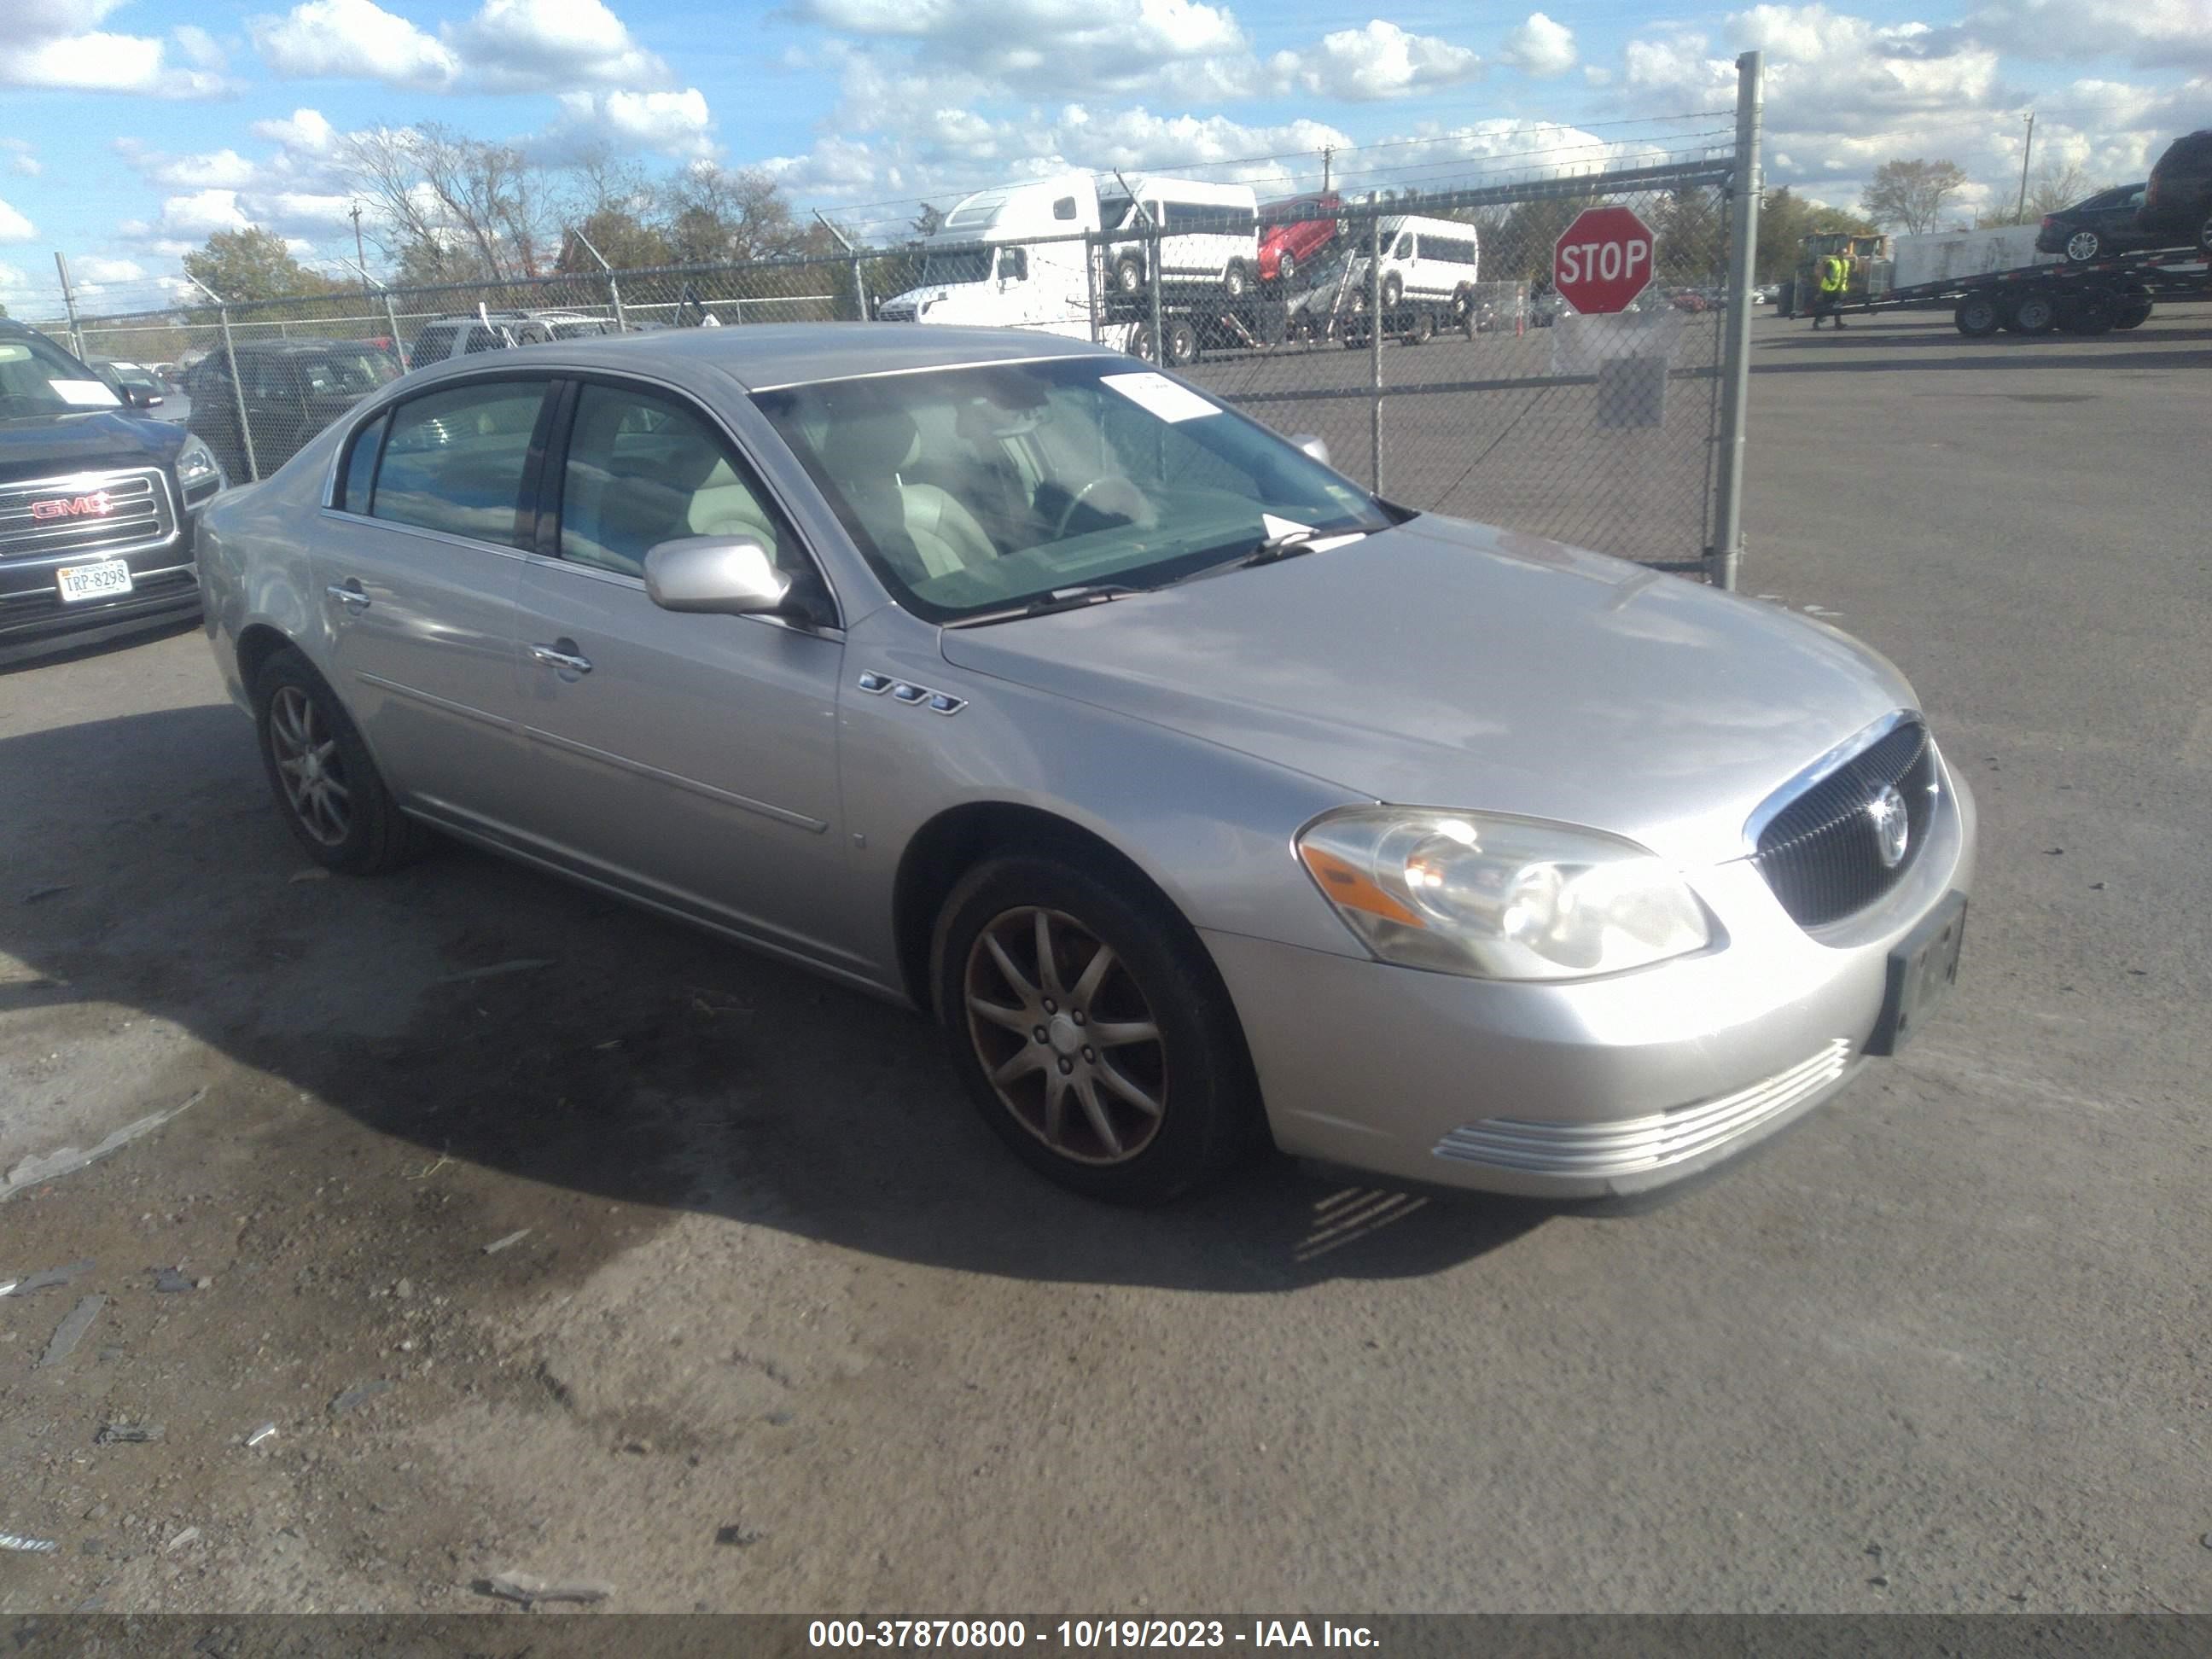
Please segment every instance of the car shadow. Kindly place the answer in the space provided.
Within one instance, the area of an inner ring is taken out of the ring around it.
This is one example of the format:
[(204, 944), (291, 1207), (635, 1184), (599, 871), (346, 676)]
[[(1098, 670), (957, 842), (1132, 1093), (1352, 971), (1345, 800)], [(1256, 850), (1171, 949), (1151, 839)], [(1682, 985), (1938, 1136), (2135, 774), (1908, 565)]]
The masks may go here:
[(153, 617), (116, 635), (84, 641), (64, 636), (0, 648), (0, 678), (27, 671), (84, 660), (142, 647), (162, 638), (199, 629), (202, 620), (195, 614)]
[[(1927, 370), (2051, 369), (2112, 372), (2202, 368), (2212, 361), (2212, 327), (2160, 329), (2151, 336), (2075, 336), (2055, 332), (2031, 337), (2002, 335), (1971, 343), (1950, 329), (1905, 328), (1867, 323), (1852, 325), (1839, 335), (1826, 329), (1802, 341), (1771, 334), (1756, 340), (1752, 370), (1758, 374), (1802, 373), (1889, 373)], [(2130, 349), (2116, 353), (2111, 349), (2115, 341), (2125, 342)]]
[(1264, 1158), (1202, 1196), (1150, 1213), (1118, 1211), (1066, 1194), (1024, 1170), (994, 1139), (941, 1060), (936, 1029), (922, 1018), (576, 886), (447, 842), (409, 870), (376, 880), (322, 877), (290, 839), (267, 797), (248, 723), (230, 707), (203, 704), (0, 738), (0, 798), (19, 805), (0, 823), (0, 950), (21, 967), (0, 979), (0, 1012), (112, 1003), (179, 1026), (237, 1066), (313, 1097), (294, 1134), (310, 1135), (326, 1109), (441, 1158), (625, 1204), (718, 1214), (890, 1258), (1013, 1278), (1246, 1292), (1283, 1291), (1326, 1279), (1433, 1274), (1508, 1243), (1558, 1212), (1542, 1206), (1401, 1190)]

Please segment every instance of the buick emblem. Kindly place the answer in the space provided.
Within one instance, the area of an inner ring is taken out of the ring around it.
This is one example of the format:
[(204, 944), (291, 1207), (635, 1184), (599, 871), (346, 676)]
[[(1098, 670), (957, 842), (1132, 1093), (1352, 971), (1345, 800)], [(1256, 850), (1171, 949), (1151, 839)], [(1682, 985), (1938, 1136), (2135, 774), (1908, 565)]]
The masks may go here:
[(1894, 787), (1885, 785), (1865, 808), (1874, 827), (1877, 858), (1884, 870), (1894, 870), (1901, 863), (1908, 847), (1910, 827), (1905, 800)]

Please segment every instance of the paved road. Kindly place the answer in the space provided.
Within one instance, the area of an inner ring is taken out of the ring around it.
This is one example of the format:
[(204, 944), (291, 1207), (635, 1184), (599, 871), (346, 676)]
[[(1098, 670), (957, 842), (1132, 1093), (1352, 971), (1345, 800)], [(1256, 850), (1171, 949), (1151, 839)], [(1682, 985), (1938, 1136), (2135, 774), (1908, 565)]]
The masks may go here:
[[(2212, 412), (2212, 329), (2182, 312), (2126, 340), (1962, 343), (1937, 319), (1823, 332), (1760, 322), (1747, 591), (1826, 612), (1905, 666), (1983, 803), (1984, 857), (1960, 994), (1915, 1048), (1741, 1166), (1649, 1214), (1600, 1219), (1346, 1189), (1265, 1166), (1211, 1199), (1153, 1217), (1103, 1212), (1042, 1187), (1012, 1166), (940, 1074), (919, 1021), (479, 856), (453, 850), (385, 883), (304, 880), (195, 635), (0, 677), (0, 1087), (9, 1115), (132, 1116), (209, 1092), (166, 1127), (0, 1206), (0, 1276), (94, 1258), (76, 1283), (0, 1304), (0, 1529), (57, 1540), (53, 1556), (0, 1555), (0, 1608), (468, 1607), (490, 1571), (607, 1578), (617, 1607), (1113, 1611), (1263, 1608), (2212, 1610), (2208, 1443), (2208, 871), (2201, 836), (2212, 815), (2212, 599), (2194, 445)], [(72, 1356), (33, 1366), (82, 1295), (109, 1297)], [(114, 1419), (161, 1423), (158, 1443), (95, 1444)], [(211, 1282), (156, 1294), (151, 1266)]]

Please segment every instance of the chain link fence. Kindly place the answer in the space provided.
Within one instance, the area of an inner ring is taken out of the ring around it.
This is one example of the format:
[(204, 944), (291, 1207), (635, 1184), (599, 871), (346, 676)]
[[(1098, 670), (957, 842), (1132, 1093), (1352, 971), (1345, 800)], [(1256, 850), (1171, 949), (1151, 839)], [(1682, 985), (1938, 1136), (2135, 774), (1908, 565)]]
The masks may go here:
[[(1336, 468), (1395, 501), (1731, 582), (1744, 416), (1742, 365), (1757, 189), (1759, 62), (1746, 55), (1732, 155), (1711, 154), (1569, 177), (1358, 201), (1322, 193), (1274, 208), (1110, 197), (1063, 179), (1008, 187), (963, 225), (963, 204), (937, 235), (894, 249), (851, 248), (832, 258), (583, 274), (441, 288), (357, 289), (300, 300), (208, 307), (161, 319), (76, 325), (87, 355), (166, 368), (183, 397), (170, 412), (209, 441), (234, 479), (265, 477), (357, 401), (399, 375), (464, 355), (589, 335), (799, 322), (878, 325), (966, 324), (1046, 331), (1157, 362), (1287, 434), (1320, 439)], [(1583, 315), (1553, 285), (1555, 246), (1582, 213), (1595, 207), (1628, 207), (1648, 231), (1649, 285), (1617, 314)]]

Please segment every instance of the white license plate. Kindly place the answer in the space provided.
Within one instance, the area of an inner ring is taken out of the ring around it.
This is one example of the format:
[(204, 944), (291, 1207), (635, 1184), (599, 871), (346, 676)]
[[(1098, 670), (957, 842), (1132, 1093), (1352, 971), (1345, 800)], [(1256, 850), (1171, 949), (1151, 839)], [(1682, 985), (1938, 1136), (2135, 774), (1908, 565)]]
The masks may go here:
[(132, 580), (127, 561), (115, 559), (88, 564), (59, 568), (55, 575), (60, 599), (64, 603), (110, 598), (131, 592)]

